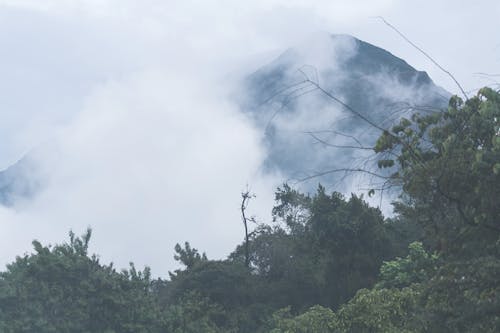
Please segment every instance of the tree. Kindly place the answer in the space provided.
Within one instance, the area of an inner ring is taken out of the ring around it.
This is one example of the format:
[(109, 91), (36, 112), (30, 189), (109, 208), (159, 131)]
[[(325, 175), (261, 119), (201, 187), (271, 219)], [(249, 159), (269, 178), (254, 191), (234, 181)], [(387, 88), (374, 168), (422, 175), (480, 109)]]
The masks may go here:
[(500, 93), (489, 88), (482, 88), (476, 96), (464, 102), (456, 96), (451, 98), (448, 109), (440, 113), (425, 116), (415, 115), (410, 119), (402, 119), (400, 124), (385, 132), (378, 140), (375, 149), (378, 153), (397, 156), (380, 167), (394, 165), (395, 171), (392, 175), (391, 182), (400, 185), (403, 191), (401, 199), (396, 206), (398, 212), (406, 218), (415, 221), (423, 227), (429, 244), (439, 253), (439, 264), (434, 273), (422, 282), (420, 302), (428, 332), (495, 332), (500, 330), (500, 234), (500, 206), (497, 201), (500, 196)]
[(310, 308), (305, 312), (297, 316), (293, 317), (290, 312), (290, 308), (285, 308), (278, 311), (273, 315), (273, 324), (274, 328), (269, 333), (321, 333), (338, 332), (337, 328), (338, 326), (336, 315), (331, 309), (317, 305)]
[(175, 252), (174, 259), (184, 265), (188, 270), (193, 268), (197, 263), (208, 261), (207, 257), (205, 253), (199, 254), (198, 250), (190, 246), (189, 242), (185, 242), (184, 248), (181, 247), (180, 244), (176, 244), (174, 248)]
[[(354, 195), (347, 199), (337, 192), (328, 194), (321, 185), (313, 196), (305, 195), (285, 185), (276, 192), (276, 205), (273, 210), (275, 225), (258, 227), (249, 239), (250, 267), (262, 283), (262, 300), (278, 308), (289, 306), (295, 314), (317, 304), (336, 308), (355, 294), (358, 289), (371, 287), (376, 281), (380, 265), (385, 260), (391, 259), (400, 254), (395, 252), (391, 236), (397, 236), (389, 228), (379, 210), (369, 206), (360, 198)], [(231, 256), (232, 260), (242, 262), (241, 258), (245, 257), (245, 248), (241, 245)]]
[(401, 186), (403, 193), (396, 207), (400, 213), (416, 221), (422, 225), (438, 250), (450, 254), (473, 253), (469, 247), (481, 239), (481, 246), (474, 251), (484, 250), (486, 244), (495, 244), (500, 234), (500, 206), (497, 201), (500, 196), (500, 93), (488, 88), (482, 88), (476, 96), (464, 102), (456, 96), (451, 98), (448, 109), (442, 112), (423, 116), (416, 114), (410, 120), (404, 118), (389, 131), (385, 131), (376, 143), (375, 150), (383, 156), (397, 156), (386, 160), (378, 166), (383, 168), (392, 166), (397, 169), (392, 175), (390, 183)]
[(356, 296), (340, 309), (337, 314), (338, 319), (338, 332), (383, 333), (402, 333), (423, 332), (419, 316), (418, 301), (420, 292), (418, 284), (401, 289), (363, 289), (357, 292)]
[(247, 191), (242, 193), (242, 200), (240, 208), (242, 217), (242, 221), (244, 225), (245, 235), (245, 266), (248, 268), (250, 264), (249, 240), (249, 235), (248, 223), (251, 222), (255, 223), (255, 219), (251, 216), (250, 218), (246, 216), (246, 210), (250, 199), (256, 196), (251, 194), (250, 193), (247, 189)]
[(424, 283), (429, 281), (435, 274), (438, 268), (438, 255), (427, 253), (420, 242), (414, 242), (409, 245), (409, 254), (404, 258), (397, 258), (391, 261), (384, 262), (380, 269), (380, 275), (378, 283), (376, 285), (377, 288), (399, 288), (408, 287), (416, 283)]
[(43, 246), (37, 241), (33, 242), (35, 253), (16, 258), (15, 262), (8, 265), (5, 272), (0, 273), (0, 331), (7, 333), (34, 332), (44, 333), (55, 332), (124, 332), (160, 332), (162, 328), (161, 311), (151, 291), (153, 286), (149, 269), (139, 272), (132, 266), (128, 271), (118, 272), (110, 265), (102, 265), (96, 255), (89, 257), (87, 251), (91, 233), (90, 229), (81, 237), (76, 237), (71, 231), (69, 243), (53, 246)]
[(216, 324), (221, 321), (221, 317), (227, 316), (222, 308), (216, 304), (214, 304), (207, 298), (202, 296), (196, 292), (186, 292), (178, 302), (168, 307), (167, 312), (167, 332), (174, 333), (197, 333), (201, 332), (212, 333), (220, 333), (224, 332), (223, 329)]
[(361, 288), (370, 288), (376, 281), (380, 265), (385, 260), (392, 259), (395, 255), (383, 216), (379, 210), (370, 206), (359, 197), (353, 195), (347, 200), (340, 194), (335, 192), (330, 195), (325, 193), (324, 188), (320, 187), (316, 195), (312, 200), (311, 209), (311, 216), (308, 225), (311, 231), (313, 242), (314, 256), (319, 258), (318, 264), (324, 271), (326, 283), (325, 288), (321, 293), (326, 297), (325, 302), (320, 304), (336, 307), (348, 300)]

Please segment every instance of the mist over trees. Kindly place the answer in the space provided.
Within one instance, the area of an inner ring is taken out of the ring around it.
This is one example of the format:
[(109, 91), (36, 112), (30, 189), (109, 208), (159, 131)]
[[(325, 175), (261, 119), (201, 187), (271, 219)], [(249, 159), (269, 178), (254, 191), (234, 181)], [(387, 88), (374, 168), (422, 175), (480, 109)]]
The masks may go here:
[(0, 274), (0, 332), (23, 332), (274, 332), (500, 332), (500, 127), (500, 92), (485, 87), (470, 99), (451, 98), (448, 108), (436, 113), (412, 116), (385, 130), (373, 146), (380, 159), (379, 166), (386, 176), (384, 185), (399, 189), (402, 193), (395, 205), (396, 215), (386, 219), (378, 208), (370, 207), (360, 195), (347, 197), (319, 186), (315, 193), (305, 194), (286, 184), (277, 189), (272, 224), (259, 224), (225, 260), (213, 260), (186, 242), (175, 247), (175, 259), (183, 266), (166, 277), (153, 280), (149, 267), (140, 272), (131, 264), (129, 269), (120, 271), (99, 261), (98, 256), (88, 254), (91, 230), (79, 237), (70, 232), (68, 243), (50, 246), (33, 241), (34, 253), (20, 256)]

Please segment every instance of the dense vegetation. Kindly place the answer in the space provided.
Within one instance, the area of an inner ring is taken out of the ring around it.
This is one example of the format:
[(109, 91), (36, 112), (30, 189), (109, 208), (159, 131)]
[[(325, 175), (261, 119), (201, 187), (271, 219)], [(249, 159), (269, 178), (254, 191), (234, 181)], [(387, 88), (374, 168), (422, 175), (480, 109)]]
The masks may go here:
[(132, 265), (127, 271), (119, 271), (87, 253), (91, 231), (78, 238), (72, 232), (68, 243), (51, 247), (33, 241), (35, 252), (18, 258), (0, 274), (0, 332), (17, 332), (274, 332), (500, 332), (500, 132), (500, 93), (484, 87), (475, 97), (465, 101), (453, 97), (447, 110), (429, 115), (415, 115), (383, 133), (373, 149), (382, 156), (378, 166), (387, 170), (386, 185), (402, 189), (394, 218), (384, 218), (378, 209), (368, 206), (361, 197), (353, 195), (347, 199), (337, 192), (327, 193), (321, 185), (314, 195), (306, 195), (286, 185), (277, 190), (273, 224), (258, 226), (249, 239), (249, 265), (247, 265), (245, 246), (241, 244), (226, 260), (210, 260), (187, 243), (175, 247), (175, 258), (184, 266), (165, 279), (152, 279), (149, 270), (137, 271)]

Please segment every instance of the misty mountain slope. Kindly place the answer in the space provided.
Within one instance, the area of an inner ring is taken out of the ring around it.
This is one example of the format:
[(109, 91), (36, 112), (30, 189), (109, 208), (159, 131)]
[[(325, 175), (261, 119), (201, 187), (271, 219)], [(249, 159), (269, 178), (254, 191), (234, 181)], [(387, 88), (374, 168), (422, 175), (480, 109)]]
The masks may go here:
[(29, 154), (6, 169), (0, 172), (0, 204), (6, 206), (13, 206), (18, 200), (28, 199), (34, 196), (42, 187), (42, 177), (40, 177), (40, 170), (36, 163), (31, 158), (30, 154)]
[[(310, 83), (304, 82), (306, 78), (319, 84), (365, 117), (385, 128), (403, 115), (413, 112), (418, 105), (422, 112), (434, 112), (447, 104), (449, 93), (434, 84), (425, 72), (417, 71), (403, 60), (380, 48), (347, 35), (335, 35), (319, 34), (301, 45), (287, 50), (276, 59), (245, 78), (242, 87), (239, 103), (242, 108), (265, 134), (265, 144), (269, 153), (263, 168), (268, 171), (278, 171), (292, 181), (327, 171), (339, 169), (373, 168), (372, 151), (368, 149), (355, 149), (351, 147), (372, 147), (380, 132), (318, 91), (313, 91)], [(43, 187), (40, 167), (28, 155), (7, 169), (0, 172), (0, 205), (14, 205), (19, 199), (32, 197)], [(335, 172), (310, 180), (310, 187), (315, 187), (319, 181), (327, 185), (335, 185), (340, 192), (352, 190), (352, 178), (344, 179), (345, 173)]]
[(242, 107), (265, 133), (265, 141), (269, 154), (265, 167), (269, 170), (278, 170), (292, 181), (327, 172), (322, 176), (310, 179), (310, 186), (314, 187), (319, 181), (337, 186), (341, 190), (353, 190), (352, 177), (345, 179), (346, 172), (328, 172), (340, 169), (373, 169), (376, 164), (372, 151), (368, 148), (372, 147), (380, 131), (315, 88), (308, 80), (318, 83), (321, 87), (381, 128), (388, 128), (401, 117), (414, 112), (437, 112), (447, 104), (450, 94), (433, 83), (427, 73), (415, 69), (403, 60), (380, 48), (347, 35), (320, 35), (297, 47), (289, 49), (276, 59), (244, 79)]

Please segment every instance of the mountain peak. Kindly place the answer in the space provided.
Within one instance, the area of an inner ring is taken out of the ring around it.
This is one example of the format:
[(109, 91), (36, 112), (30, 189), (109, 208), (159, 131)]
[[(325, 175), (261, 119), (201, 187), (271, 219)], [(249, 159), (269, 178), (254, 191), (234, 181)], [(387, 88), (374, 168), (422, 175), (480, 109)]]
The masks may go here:
[[(400, 118), (418, 110), (422, 112), (433, 112), (447, 105), (449, 93), (434, 84), (427, 73), (417, 70), (402, 59), (381, 48), (349, 35), (320, 33), (285, 51), (277, 58), (247, 77), (243, 85), (244, 97), (242, 106), (265, 132), (265, 139), (269, 152), (267, 167), (278, 170), (290, 179), (300, 179), (325, 170), (360, 167), (355, 165), (365, 158), (366, 151), (333, 150), (323, 143), (332, 143), (338, 146), (352, 146), (360, 144), (371, 148), (380, 133), (356, 114), (376, 124), (381, 128), (388, 128)], [(350, 107), (351, 112), (320, 92), (311, 81), (317, 84)], [(339, 178), (330, 174), (318, 180), (331, 183)], [(311, 138), (310, 132), (324, 133)]]

